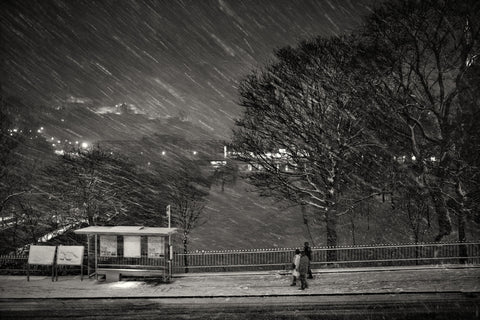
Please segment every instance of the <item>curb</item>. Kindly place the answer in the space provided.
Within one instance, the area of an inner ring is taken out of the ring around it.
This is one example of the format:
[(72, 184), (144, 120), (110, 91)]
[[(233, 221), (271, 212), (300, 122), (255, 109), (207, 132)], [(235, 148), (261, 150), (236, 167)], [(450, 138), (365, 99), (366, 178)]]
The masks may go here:
[[(367, 272), (401, 271), (423, 270), (454, 269), (465, 269), (480, 268), (480, 265), (467, 265), (447, 264), (442, 265), (406, 266), (377, 267), (355, 268), (340, 268), (318, 269), (312, 269), (312, 273), (316, 274), (329, 273), (344, 273)], [(268, 271), (222, 272), (185, 273), (174, 274), (171, 278), (205, 277), (208, 276), (237, 276), (260, 275), (290, 275), (292, 270), (270, 270)]]
[(354, 297), (357, 296), (371, 296), (404, 295), (433, 295), (452, 294), (463, 295), (472, 298), (480, 298), (480, 291), (470, 291), (466, 292), (460, 291), (414, 291), (416, 292), (402, 291), (400, 292), (393, 291), (389, 292), (362, 292), (340, 293), (316, 293), (268, 294), (236, 295), (183, 295), (161, 296), (131, 296), (79, 297), (65, 297), (21, 298), (0, 298), (0, 302), (15, 301), (19, 300), (24, 301), (34, 300), (35, 301), (62, 300), (129, 300), (152, 299), (164, 300), (171, 299), (211, 299), (222, 298), (226, 299), (233, 298), (257, 298), (280, 297), (303, 297), (307, 296), (312, 297), (325, 297), (348, 296)]

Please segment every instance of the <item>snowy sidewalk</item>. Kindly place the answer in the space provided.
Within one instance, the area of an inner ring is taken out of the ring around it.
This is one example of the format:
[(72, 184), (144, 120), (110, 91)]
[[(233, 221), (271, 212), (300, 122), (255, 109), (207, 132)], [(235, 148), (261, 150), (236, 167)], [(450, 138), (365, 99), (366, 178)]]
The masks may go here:
[(26, 276), (0, 276), (0, 299), (23, 298), (104, 298), (121, 297), (125, 298), (146, 297), (152, 298), (205, 297), (232, 297), (310, 295), (369, 294), (377, 293), (448, 292), (480, 293), (480, 267), (443, 266), (442, 267), (412, 268), (340, 269), (314, 270), (314, 279), (308, 281), (309, 289), (302, 291), (298, 290), (299, 282), (296, 287), (290, 286), (292, 276), (283, 272), (212, 274), (197, 274), (183, 275), (173, 279), (171, 283), (161, 283), (136, 281), (102, 282), (87, 278), (80, 282), (80, 276), (61, 276), (57, 282), (52, 282), (49, 276), (30, 276), (30, 283), (26, 281)]

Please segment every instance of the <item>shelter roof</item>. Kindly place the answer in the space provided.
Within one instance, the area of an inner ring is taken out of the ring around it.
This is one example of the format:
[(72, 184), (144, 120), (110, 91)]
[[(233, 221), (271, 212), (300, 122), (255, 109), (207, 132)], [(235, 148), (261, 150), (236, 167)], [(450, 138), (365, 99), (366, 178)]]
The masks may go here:
[(91, 226), (84, 228), (73, 231), (77, 234), (91, 234), (122, 235), (132, 235), (145, 236), (149, 235), (166, 236), (176, 233), (177, 228), (152, 227), (132, 226)]

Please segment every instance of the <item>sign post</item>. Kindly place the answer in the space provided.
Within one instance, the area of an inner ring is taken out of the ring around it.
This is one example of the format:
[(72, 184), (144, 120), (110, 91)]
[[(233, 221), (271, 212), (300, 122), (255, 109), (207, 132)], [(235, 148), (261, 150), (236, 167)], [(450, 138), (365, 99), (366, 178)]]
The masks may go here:
[[(169, 235), (168, 238), (168, 251), (169, 255), (168, 264), (168, 272), (171, 277), (172, 274), (172, 259), (173, 255), (171, 243), (171, 235)], [(166, 209), (168, 220), (168, 228), (171, 228), (171, 209), (170, 205), (167, 205)]]

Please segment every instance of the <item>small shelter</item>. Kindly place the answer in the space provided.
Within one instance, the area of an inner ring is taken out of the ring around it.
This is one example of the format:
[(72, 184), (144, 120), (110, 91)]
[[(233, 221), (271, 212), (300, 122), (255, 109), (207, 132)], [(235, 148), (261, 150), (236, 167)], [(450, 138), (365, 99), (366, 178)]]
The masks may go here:
[[(177, 228), (148, 227), (136, 226), (92, 226), (73, 231), (77, 234), (83, 234), (87, 235), (88, 245), (89, 275), (104, 276), (106, 281), (117, 281), (121, 280), (122, 276), (158, 277), (162, 277), (164, 281), (170, 281), (172, 274), (172, 268), (173, 252), (171, 242), (171, 235), (176, 233)], [(94, 268), (95, 272), (91, 274), (91, 262), (94, 262)]]

